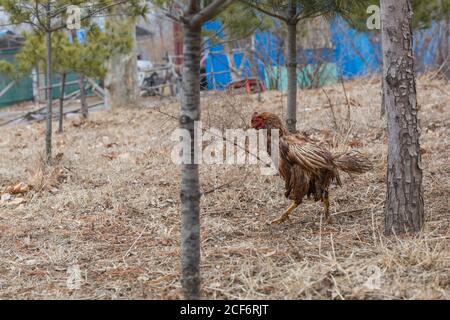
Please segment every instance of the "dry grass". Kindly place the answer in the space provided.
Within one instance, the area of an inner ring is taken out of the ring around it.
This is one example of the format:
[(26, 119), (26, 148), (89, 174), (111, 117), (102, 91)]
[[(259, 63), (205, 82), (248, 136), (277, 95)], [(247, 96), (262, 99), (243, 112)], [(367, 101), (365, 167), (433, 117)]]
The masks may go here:
[[(425, 197), (427, 222), (424, 232), (414, 236), (384, 237), (383, 232), (383, 201), (385, 196), (386, 138), (379, 115), (380, 83), (369, 78), (345, 83), (351, 104), (351, 122), (346, 122), (347, 106), (340, 84), (325, 88), (333, 104), (339, 132), (331, 130), (332, 119), (328, 100), (322, 90), (300, 91), (298, 117), (301, 128), (337, 148), (354, 147), (369, 154), (375, 164), (374, 170), (359, 177), (343, 176), (343, 188), (332, 187), (331, 194), (335, 225), (322, 224), (322, 209), (319, 203), (305, 201), (288, 222), (280, 226), (270, 227), (264, 222), (277, 216), (289, 203), (283, 196), (283, 183), (279, 177), (267, 177), (259, 175), (259, 166), (218, 166), (201, 168), (202, 189), (206, 193), (202, 200), (202, 260), (203, 294), (205, 298), (280, 299), (448, 299), (450, 294), (449, 205), (449, 85), (435, 80), (420, 79), (418, 88), (421, 115)], [(55, 136), (55, 153), (64, 153), (55, 171), (40, 167), (40, 152), (43, 148), (43, 123), (4, 127), (0, 139), (0, 194), (9, 186), (22, 182), (33, 185), (32, 191), (0, 201), (0, 298), (163, 299), (182, 298), (179, 281), (180, 267), (179, 170), (170, 160), (171, 147), (170, 134), (177, 126), (177, 121), (151, 108), (142, 107), (114, 112), (99, 112), (91, 115), (91, 120), (80, 128), (68, 125), (65, 134)], [(202, 99), (204, 124), (221, 128), (245, 127), (253, 110), (280, 112), (285, 97), (276, 91), (263, 94), (263, 103), (258, 103), (255, 96), (226, 97), (222, 94), (209, 94)], [(158, 105), (165, 114), (178, 115), (178, 105), (156, 100), (148, 104)], [(73, 269), (80, 277), (74, 281)]]

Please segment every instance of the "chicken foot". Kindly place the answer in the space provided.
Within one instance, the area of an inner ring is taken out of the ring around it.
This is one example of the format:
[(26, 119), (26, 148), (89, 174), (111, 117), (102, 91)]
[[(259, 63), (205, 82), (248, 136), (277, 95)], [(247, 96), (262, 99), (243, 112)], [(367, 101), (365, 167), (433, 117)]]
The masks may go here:
[(288, 219), (290, 214), (299, 206), (299, 203), (297, 203), (294, 201), (288, 209), (278, 218), (270, 222), (270, 224), (280, 224), (284, 222)]

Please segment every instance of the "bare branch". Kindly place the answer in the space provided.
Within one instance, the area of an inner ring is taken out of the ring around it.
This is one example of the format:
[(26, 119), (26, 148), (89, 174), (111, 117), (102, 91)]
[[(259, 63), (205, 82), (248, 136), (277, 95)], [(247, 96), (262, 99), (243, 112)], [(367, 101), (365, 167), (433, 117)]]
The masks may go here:
[(194, 27), (194, 26), (198, 26), (207, 21), (212, 19), (219, 13), (220, 9), (225, 9), (235, 0), (225, 0), (227, 1), (220, 0), (216, 0), (210, 4), (203, 9), (192, 17), (190, 21), (190, 25)]
[(318, 17), (323, 16), (323, 13), (319, 13), (321, 12), (317, 13), (311, 13), (307, 15), (300, 15), (295, 21), (295, 23), (297, 23), (302, 20), (309, 19), (313, 19)]
[[(181, 16), (182, 12), (181, 9), (179, 10), (174, 9), (174, 3), (181, 8), (181, 3), (180, 5), (179, 1), (173, 1), (175, 2), (170, 4), (169, 8), (165, 9), (165, 8), (159, 6), (155, 7), (156, 12), (153, 13), (154, 16), (159, 18), (162, 19), (167, 18), (172, 21), (180, 24), (184, 22), (184, 18)], [(175, 10), (177, 11), (179, 12), (175, 12)]]
[[(252, 28), (247, 33), (240, 37), (238, 37), (231, 39), (225, 39), (225, 40), (213, 43), (212, 45), (208, 47), (204, 47), (205, 43), (206, 45), (206, 39), (202, 44), (202, 51), (205, 51), (215, 46), (220, 45), (221, 45), (248, 38), (249, 37), (262, 25), (263, 21), (261, 19), (259, 23), (259, 24)], [(225, 29), (225, 27), (223, 27), (220, 31), (226, 30)]]
[(47, 28), (46, 24), (43, 23), (39, 16), (39, 4), (37, 0), (33, 1), (35, 2), (35, 16), (40, 26), (42, 26), (42, 28), (46, 31), (48, 31)]
[(197, 12), (198, 8), (198, 1), (194, 0), (190, 0), (186, 11), (187, 14), (193, 14)]

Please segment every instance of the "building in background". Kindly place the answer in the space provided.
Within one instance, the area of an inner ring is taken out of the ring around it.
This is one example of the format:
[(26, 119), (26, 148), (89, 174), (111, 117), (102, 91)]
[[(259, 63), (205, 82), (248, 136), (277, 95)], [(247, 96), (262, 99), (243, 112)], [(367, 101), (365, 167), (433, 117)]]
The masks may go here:
[(174, 27), (173, 22), (155, 15), (151, 14), (146, 20), (142, 19), (138, 22), (136, 34), (137, 36), (137, 41), (138, 53), (143, 60), (148, 60), (157, 65), (166, 63), (166, 57), (169, 55), (173, 56), (175, 53), (175, 48), (173, 34)]
[[(298, 59), (298, 86), (302, 88), (313, 88), (333, 83), (341, 76), (346, 79), (374, 74), (380, 71), (381, 63), (381, 46), (377, 32), (359, 32), (351, 28), (343, 19), (337, 18), (330, 21), (319, 18), (307, 22), (300, 30), (309, 30), (304, 34), (299, 34), (297, 55)], [(216, 44), (205, 38), (202, 60), (202, 71), (209, 90), (224, 90), (231, 82), (248, 77), (256, 77), (264, 81), (266, 89), (287, 90), (287, 75), (284, 56), (286, 46), (283, 33), (273, 32), (257, 32), (248, 39), (222, 44)], [(179, 77), (182, 60), (183, 41), (181, 26), (152, 10), (146, 19), (139, 20), (136, 29), (137, 55), (140, 60), (149, 62), (149, 68), (173, 63)], [(440, 46), (445, 30), (440, 23), (436, 21), (430, 28), (414, 31), (414, 45), (417, 69), (421, 72), (438, 67)], [(27, 26), (12, 26), (7, 29), (0, 30), (0, 58), (12, 61), (20, 48), (20, 32), (26, 30)], [(31, 76), (15, 84), (7, 94), (0, 98), (0, 106), (33, 99)], [(204, 25), (205, 30), (219, 33), (217, 38), (225, 38), (219, 21), (210, 21)], [(0, 75), (0, 93), (10, 81), (4, 75)], [(8, 20), (0, 13), (0, 21)]]

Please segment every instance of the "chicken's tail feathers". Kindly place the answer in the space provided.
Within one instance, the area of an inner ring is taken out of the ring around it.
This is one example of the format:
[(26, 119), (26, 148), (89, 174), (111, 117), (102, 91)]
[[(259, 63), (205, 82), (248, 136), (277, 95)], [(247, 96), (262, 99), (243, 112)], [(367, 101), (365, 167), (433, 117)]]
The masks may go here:
[(341, 153), (334, 153), (333, 156), (334, 162), (337, 168), (342, 171), (349, 173), (361, 174), (371, 170), (373, 166), (371, 162), (367, 156), (355, 150), (350, 150), (352, 151)]

